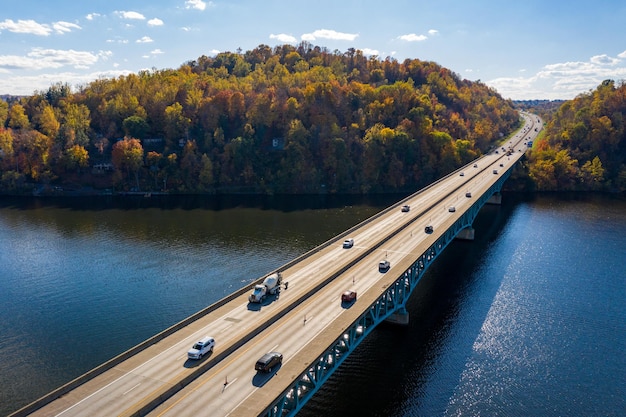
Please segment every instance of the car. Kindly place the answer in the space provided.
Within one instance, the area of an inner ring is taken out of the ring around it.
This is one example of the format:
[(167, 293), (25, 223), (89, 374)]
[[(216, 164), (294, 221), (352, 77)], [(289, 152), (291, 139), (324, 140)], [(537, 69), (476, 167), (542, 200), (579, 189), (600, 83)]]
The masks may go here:
[(341, 296), (341, 301), (343, 302), (350, 303), (356, 300), (357, 296), (357, 295), (356, 291), (351, 290), (347, 290), (343, 292)]
[(475, 168), (478, 168), (478, 165), (476, 163), (472, 166)]
[(499, 167), (503, 167), (504, 166), (503, 163), (498, 164), (501, 166)]
[(450, 212), (454, 212), (456, 211), (455, 206), (450, 206), (448, 210)]
[(471, 198), (472, 197), (471, 192), (466, 192), (465, 196), (468, 198)]
[(390, 262), (387, 260), (383, 260), (379, 262), (379, 271), (382, 272), (386, 272), (390, 267)]
[(404, 205), (401, 207), (401, 211), (404, 212), (409, 212), (410, 210), (410, 206), (408, 205)]
[(496, 169), (494, 169), (493, 172), (493, 174), (498, 174), (498, 170)]
[(425, 233), (429, 234), (433, 233), (433, 229), (434, 230), (432, 225), (427, 225), (425, 228)]
[(343, 248), (349, 248), (353, 247), (354, 243), (354, 239), (350, 238), (347, 238), (343, 243)]
[(499, 153), (497, 149), (495, 152), (495, 154), (498, 154)]
[(269, 372), (277, 365), (282, 364), (283, 355), (279, 352), (268, 352), (261, 357), (257, 361), (255, 365), (255, 370), (261, 372), (265, 372), (265, 373)]
[(193, 360), (201, 359), (204, 355), (213, 351), (215, 344), (214, 338), (210, 336), (207, 336), (195, 343), (192, 348), (188, 351), (187, 355), (189, 359), (195, 359)]
[(459, 176), (460, 174), (460, 176), (464, 176), (464, 172), (460, 172)]

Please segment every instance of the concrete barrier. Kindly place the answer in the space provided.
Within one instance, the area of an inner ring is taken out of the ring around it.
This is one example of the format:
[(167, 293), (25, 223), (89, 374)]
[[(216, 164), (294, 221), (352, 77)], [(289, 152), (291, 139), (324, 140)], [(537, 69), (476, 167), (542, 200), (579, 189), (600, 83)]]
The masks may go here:
[[(452, 175), (456, 175), (462, 168), (432, 183), (327, 241), (285, 264), (275, 271), (271, 271), (251, 283), (177, 323), (91, 370), (45, 395), (11, 414), (10, 417), (21, 417), (26, 416), (92, 379), (116, 366), (139, 352), (171, 335), (182, 328), (199, 319), (236, 298), (252, 290), (255, 285), (261, 283), (267, 275), (279, 271), (284, 271), (329, 246), (341, 240), (363, 226), (377, 219), (392, 210), (396, 210), (407, 201), (419, 194), (437, 185)], [(147, 398), (136, 407), (129, 409), (127, 415), (132, 416), (143, 415), (174, 394), (229, 354), (258, 334), (263, 329), (277, 320), (297, 305), (358, 262), (358, 258), (319, 284), (314, 289), (272, 316), (237, 343), (230, 346), (210, 360), (205, 362), (182, 381), (175, 384), (167, 390)], [(409, 224), (396, 230), (365, 253), (364, 256), (381, 246), (391, 237)]]

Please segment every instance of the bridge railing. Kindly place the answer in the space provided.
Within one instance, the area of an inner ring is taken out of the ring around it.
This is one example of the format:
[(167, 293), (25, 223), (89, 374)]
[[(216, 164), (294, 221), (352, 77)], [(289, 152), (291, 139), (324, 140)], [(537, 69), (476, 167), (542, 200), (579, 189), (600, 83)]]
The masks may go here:
[(291, 385), (284, 390), (260, 415), (270, 417), (283, 417), (294, 416), (320, 388), (343, 362), (376, 326), (404, 307), (408, 299), (429, 267), (461, 230), (471, 225), (482, 206), (496, 193), (501, 191), (503, 184), (509, 176), (513, 168), (509, 167), (488, 190), (479, 197), (476, 202), (461, 215), (453, 225), (449, 228), (400, 275), (381, 295), (378, 299), (368, 306), (362, 314), (347, 327), (346, 331), (341, 334), (319, 354), (312, 364), (299, 374)]

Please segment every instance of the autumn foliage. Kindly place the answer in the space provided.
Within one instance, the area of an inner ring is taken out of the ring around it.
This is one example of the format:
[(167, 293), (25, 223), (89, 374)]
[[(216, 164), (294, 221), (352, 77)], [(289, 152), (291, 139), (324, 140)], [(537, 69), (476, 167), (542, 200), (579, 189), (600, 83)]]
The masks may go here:
[[(402, 62), (389, 58), (365, 57), (360, 50), (331, 51), (305, 43), (296, 46), (286, 45), (273, 48), (263, 45), (244, 53), (221, 53), (213, 57), (202, 56), (175, 69), (146, 71), (113, 79), (98, 79), (72, 93), (67, 85), (54, 85), (48, 90), (9, 104), (0, 102), (0, 174), (3, 188), (31, 182), (106, 186), (127, 190), (182, 192), (335, 193), (391, 192), (416, 190), (485, 152), (493, 143), (516, 127), (520, 120), (512, 104), (481, 82), (470, 82), (435, 63), (410, 58)], [(112, 163), (112, 171), (95, 169)]]
[(626, 191), (626, 132), (625, 128), (626, 100), (626, 85), (622, 83), (616, 87), (615, 81), (607, 80), (590, 93), (581, 95), (572, 100), (563, 103), (551, 117), (546, 127), (545, 136), (535, 144), (530, 157), (529, 173), (539, 190), (595, 190)]

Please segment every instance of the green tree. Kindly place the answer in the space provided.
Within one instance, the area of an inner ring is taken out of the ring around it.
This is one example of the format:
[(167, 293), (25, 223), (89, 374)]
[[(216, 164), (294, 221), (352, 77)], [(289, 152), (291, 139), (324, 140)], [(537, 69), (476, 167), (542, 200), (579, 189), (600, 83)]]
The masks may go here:
[(135, 115), (126, 118), (123, 122), (123, 126), (126, 136), (128, 136), (140, 139), (145, 139), (150, 129), (149, 125), (144, 118)]
[(213, 165), (210, 159), (207, 154), (203, 154), (201, 158), (201, 165), (199, 175), (199, 188), (203, 191), (207, 191), (212, 187), (213, 183)]

